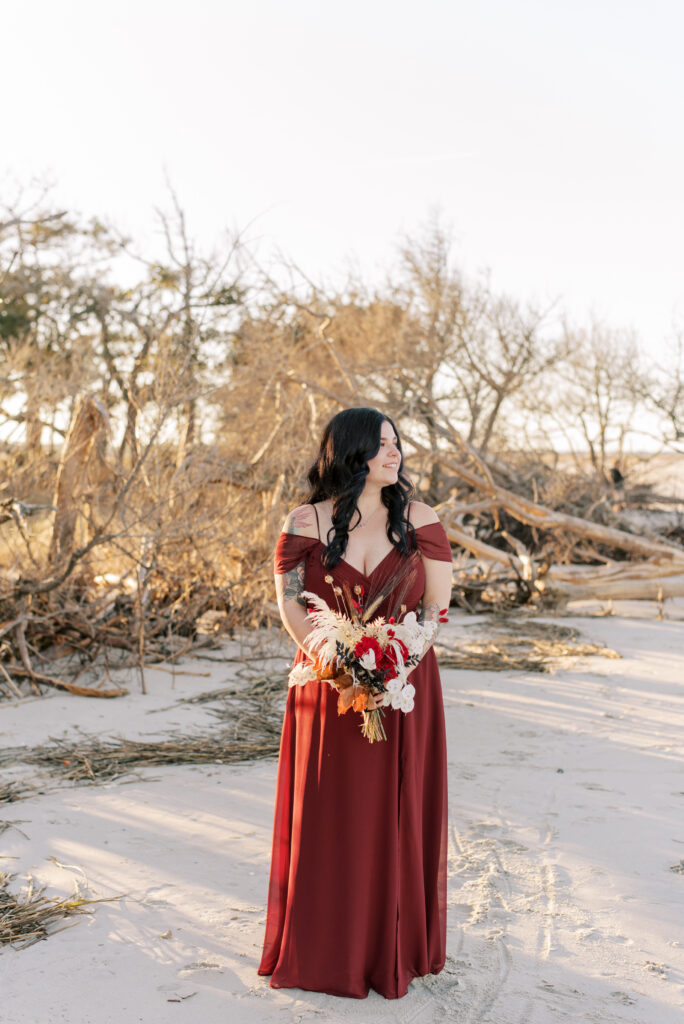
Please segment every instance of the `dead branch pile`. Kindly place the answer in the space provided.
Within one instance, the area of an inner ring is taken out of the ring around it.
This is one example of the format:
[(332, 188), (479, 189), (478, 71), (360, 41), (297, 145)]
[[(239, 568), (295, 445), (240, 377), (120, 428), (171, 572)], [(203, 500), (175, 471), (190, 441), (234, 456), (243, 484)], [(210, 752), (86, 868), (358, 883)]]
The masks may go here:
[(16, 895), (10, 891), (9, 884), (17, 875), (0, 872), (0, 946), (10, 946), (17, 949), (22, 949), (32, 945), (36, 942), (73, 925), (67, 925), (60, 928), (51, 927), (58, 921), (79, 914), (91, 912), (84, 908), (92, 904), (120, 898), (116, 897), (90, 899), (80, 895), (65, 898), (47, 897), (44, 894), (46, 886), (34, 889), (33, 880), (30, 875), (24, 892)]
[(63, 740), (25, 750), (13, 747), (1, 756), (4, 763), (7, 755), (26, 764), (34, 765), (59, 778), (76, 782), (89, 782), (110, 781), (131, 774), (135, 769), (167, 765), (216, 763), (225, 764), (277, 755), (280, 735), (272, 736), (265, 722), (262, 738), (235, 739), (233, 728), (209, 736), (183, 737), (158, 742), (126, 740), (115, 742), (105, 742), (95, 739), (75, 742)]
[[(283, 712), (287, 689), (286, 675), (282, 671), (266, 675), (251, 675), (248, 687), (242, 681), (220, 690), (196, 695), (176, 703), (213, 703), (211, 711), (225, 726), (209, 734), (177, 735), (163, 741), (143, 741), (123, 739), (105, 742), (98, 739), (58, 740), (29, 748), (25, 747), (6, 748), (0, 752), (0, 767), (27, 764), (43, 769), (51, 776), (79, 783), (93, 783), (121, 778), (140, 768), (176, 764), (230, 763), (276, 756), (279, 748)], [(16, 790), (8, 797), (14, 801), (27, 794)]]
[[(496, 591), (509, 597), (509, 603), (531, 600), (537, 595), (545, 596), (553, 602), (590, 597), (605, 599), (652, 599), (660, 602), (669, 597), (684, 596), (684, 547), (670, 541), (637, 534), (536, 503), (497, 484), (493, 472), (483, 476), (457, 463), (448, 455), (438, 453), (435, 458), (468, 484), (472, 493), (488, 495), (486, 512), (492, 517), (497, 546), (479, 539), (477, 530), (468, 527), (469, 507), (457, 498), (445, 501), (439, 508), (450, 540), (475, 556), (478, 563), (465, 565), (464, 602), (469, 591), (489, 592)], [(502, 512), (530, 529), (532, 543), (526, 546), (514, 529), (507, 530), (501, 522)], [(497, 571), (492, 584), (493, 566)]]
[[(91, 484), (88, 500), (72, 499), (69, 515), (60, 518), (59, 498), (56, 514), (27, 522), (18, 511), (0, 526), (6, 537), (7, 564), (0, 569), (0, 694), (22, 696), (22, 682), (38, 695), (44, 686), (60, 688), (81, 696), (116, 697), (127, 691), (107, 684), (107, 668), (96, 685), (83, 685), (78, 678), (99, 661), (117, 660), (117, 667), (137, 665), (144, 690), (144, 667), (161, 660), (174, 661), (186, 653), (214, 643), (213, 636), (263, 621), (263, 607), (272, 587), (263, 567), (271, 553), (264, 522), (255, 523), (253, 501), (262, 502), (257, 488), (242, 485), (243, 470), (221, 459), (217, 452), (203, 451), (179, 468), (171, 464), (168, 448), (161, 446), (131, 468), (115, 496)], [(58, 659), (65, 671), (54, 673)], [(73, 483), (67, 495), (79, 494)], [(115, 650), (127, 657), (113, 659)]]
[(22, 782), (8, 781), (0, 781), (0, 804), (15, 802), (35, 792), (35, 788)]
[[(291, 468), (292, 475), (281, 470), (268, 488), (269, 473), (254, 474), (250, 489), (237, 482), (241, 474), (227, 472), (216, 457), (196, 457), (190, 481), (183, 475), (183, 492), (170, 500), (159, 486), (153, 501), (143, 479), (129, 484), (126, 508), (107, 513), (109, 525), (98, 534), (98, 522), (86, 537), (69, 573), (49, 568), (47, 578), (21, 570), (15, 545), (14, 582), (5, 582), (0, 629), (0, 693), (15, 697), (23, 693), (22, 684), (39, 694), (43, 686), (62, 688), (76, 695), (106, 697), (123, 696), (125, 688), (109, 684), (106, 669), (96, 685), (84, 685), (78, 677), (118, 649), (119, 665), (137, 665), (144, 689), (144, 669), (159, 660), (171, 661), (209, 644), (235, 627), (274, 621), (270, 559), (279, 526), (288, 509), (302, 501), (304, 461)], [(541, 504), (497, 482), (504, 474), (468, 448), (450, 427), (451, 446), (430, 450), (405, 430), (407, 469), (420, 482), (427, 464), (439, 467), (447, 482), (442, 491), (447, 496), (435, 505), (454, 545), (455, 567), (454, 602), (466, 609), (554, 604), (576, 597), (649, 597), (658, 601), (684, 593), (684, 550), (673, 541), (642, 535)], [(39, 544), (44, 541), (49, 551), (55, 530), (35, 531), (27, 551), (40, 566)], [(255, 523), (252, 511), (260, 478), (262, 517)], [(163, 450), (156, 458), (155, 477), (164, 467)], [(12, 517), (4, 525), (5, 531), (17, 529)], [(60, 525), (60, 546), (64, 550), (65, 530)], [(92, 523), (79, 505), (79, 518)], [(54, 672), (57, 661), (67, 670)]]
[[(682, 503), (608, 473), (610, 436), (621, 450), (635, 394), (629, 391), (634, 360), (620, 356), (614, 337), (568, 337), (545, 332), (544, 313), (466, 282), (450, 267), (445, 239), (437, 231), (402, 252), (402, 273), (389, 291), (370, 295), (358, 281), (333, 295), (307, 284), (285, 289), (262, 277), (250, 303), (233, 248), (224, 260), (196, 257), (180, 210), (175, 225), (164, 223), (169, 252), (147, 263), (145, 277), (133, 289), (104, 286), (100, 275), (82, 277), (83, 253), (69, 255), (68, 238), (93, 247), (99, 259), (122, 244), (102, 230), (86, 230), (60, 216), (45, 217), (9, 236), (21, 219), (0, 220), (0, 293), (5, 364), (0, 379), (0, 410), (6, 430), (0, 443), (0, 698), (16, 698), (56, 687), (81, 696), (116, 697), (127, 691), (109, 683), (110, 662), (137, 667), (144, 691), (146, 666), (176, 659), (238, 629), (275, 622), (271, 557), (285, 514), (305, 498), (307, 473), (326, 421), (342, 407), (372, 405), (393, 417), (403, 438), (407, 471), (422, 498), (437, 508), (455, 549), (454, 602), (466, 609), (555, 605), (578, 597), (663, 599), (684, 594)], [(529, 425), (564, 415), (563, 429), (582, 421), (590, 470), (561, 468), (552, 450), (510, 443), (515, 432), (506, 418), (508, 408)], [(681, 386), (656, 395), (679, 439)], [(590, 362), (601, 387), (581, 376)], [(651, 511), (670, 515), (655, 528)], [(681, 380), (680, 366), (662, 380)]]
[(493, 616), (488, 623), (485, 635), (480, 639), (465, 639), (456, 645), (438, 644), (436, 650), (441, 667), (468, 670), (496, 671), (519, 670), (547, 673), (552, 671), (562, 660), (590, 655), (598, 655), (609, 658), (620, 658), (619, 653), (603, 645), (581, 641), (576, 628), (549, 622), (537, 622), (528, 620), (523, 623)]

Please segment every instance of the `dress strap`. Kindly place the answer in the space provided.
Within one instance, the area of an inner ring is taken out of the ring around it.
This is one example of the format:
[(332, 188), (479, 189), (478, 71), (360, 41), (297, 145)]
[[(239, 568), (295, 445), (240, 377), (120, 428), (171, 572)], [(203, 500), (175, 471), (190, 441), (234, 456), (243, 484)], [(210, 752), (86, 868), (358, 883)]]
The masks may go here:
[(316, 515), (317, 527), (318, 537), (319, 541), (321, 539), (320, 534), (320, 526), (318, 514), (315, 503), (313, 506)]

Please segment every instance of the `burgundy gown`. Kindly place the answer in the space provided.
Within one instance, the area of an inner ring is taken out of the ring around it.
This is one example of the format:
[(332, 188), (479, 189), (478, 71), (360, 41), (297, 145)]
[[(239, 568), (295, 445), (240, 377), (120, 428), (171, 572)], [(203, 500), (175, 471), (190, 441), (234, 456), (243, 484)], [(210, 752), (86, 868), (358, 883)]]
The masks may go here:
[[(440, 675), (432, 647), (408, 677), (415, 687), (415, 709), (407, 713), (387, 707), (382, 721), (388, 740), (371, 743), (361, 735), (362, 714), (352, 710), (338, 716), (336, 691), (326, 682), (311, 682), (288, 690), (279, 754), (265, 940), (258, 974), (269, 975), (272, 988), (292, 987), (363, 999), (372, 988), (387, 998), (404, 997), (413, 978), (442, 971), (446, 953), (447, 762), (444, 711)], [(281, 532), (275, 549), (274, 572), (283, 573), (305, 561), (304, 588), (322, 596), (332, 607), (336, 607), (327, 575), (369, 588), (402, 567), (407, 558), (394, 547), (368, 577), (342, 559), (332, 571), (321, 565), (323, 541)], [(442, 523), (432, 523), (416, 529), (417, 548), (426, 558), (451, 561), (453, 555)], [(425, 587), (423, 559), (414, 555), (416, 571), (409, 591), (402, 599), (410, 611), (417, 607)], [(387, 616), (391, 597), (374, 614)], [(308, 660), (299, 647), (293, 664)]]

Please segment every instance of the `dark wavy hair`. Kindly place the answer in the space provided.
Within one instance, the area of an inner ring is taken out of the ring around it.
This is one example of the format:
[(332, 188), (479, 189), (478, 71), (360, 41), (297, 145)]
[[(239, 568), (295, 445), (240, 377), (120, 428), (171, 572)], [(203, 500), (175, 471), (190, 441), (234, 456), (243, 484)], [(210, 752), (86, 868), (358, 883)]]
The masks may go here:
[(382, 423), (388, 421), (395, 432), (400, 459), (397, 482), (382, 488), (381, 498), (388, 511), (387, 537), (404, 556), (410, 553), (408, 536), (415, 546), (415, 529), (408, 519), (407, 510), (409, 502), (416, 492), (413, 485), (403, 473), (404, 460), (398, 431), (391, 418), (371, 407), (353, 407), (341, 411), (332, 418), (324, 429), (317, 458), (308, 472), (309, 492), (305, 503), (315, 503), (329, 498), (333, 500), (332, 526), (327, 535), (322, 559), (324, 566), (334, 568), (343, 557), (347, 546), (350, 523), (355, 511), (360, 515), (357, 503), (369, 472), (368, 460), (376, 456), (380, 448)]

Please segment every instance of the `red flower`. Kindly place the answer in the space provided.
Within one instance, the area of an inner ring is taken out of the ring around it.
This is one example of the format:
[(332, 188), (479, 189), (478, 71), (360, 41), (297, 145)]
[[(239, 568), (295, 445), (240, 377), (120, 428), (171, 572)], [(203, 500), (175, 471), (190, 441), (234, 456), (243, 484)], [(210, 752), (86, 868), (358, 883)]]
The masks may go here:
[[(381, 659), (378, 665), (379, 670), (386, 673), (386, 679), (394, 679), (398, 674), (397, 668), (398, 656), (394, 646), (389, 645), (384, 651)], [(407, 659), (409, 655), (408, 649), (402, 641), (397, 639), (396, 642), (400, 649), (403, 662)]]
[(406, 661), (409, 656), (409, 651), (405, 644), (399, 639), (397, 639), (397, 643), (401, 649), (403, 660)]
[(368, 636), (365, 636), (356, 643), (354, 650), (355, 655), (359, 658), (363, 657), (369, 650), (374, 650), (377, 666), (383, 655), (382, 648), (376, 639)]
[[(392, 616), (388, 619), (388, 623), (391, 625), (395, 624), (396, 620), (394, 616)], [(393, 635), (395, 634), (390, 634)]]
[(387, 680), (395, 678), (398, 674), (396, 664), (396, 653), (392, 648), (388, 647), (383, 653), (382, 657), (378, 665), (378, 669), (385, 674), (385, 679)]

